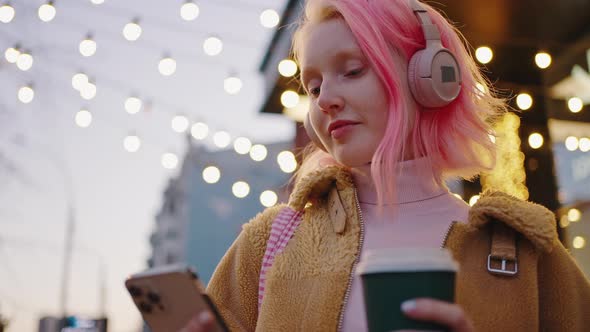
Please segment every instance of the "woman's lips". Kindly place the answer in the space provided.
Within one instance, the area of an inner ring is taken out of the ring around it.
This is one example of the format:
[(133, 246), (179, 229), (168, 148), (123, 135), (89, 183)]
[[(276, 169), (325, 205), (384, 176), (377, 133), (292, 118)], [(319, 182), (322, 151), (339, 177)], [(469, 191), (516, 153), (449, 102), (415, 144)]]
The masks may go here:
[(356, 124), (357, 123), (349, 123), (338, 127), (334, 129), (330, 132), (331, 136), (335, 139), (339, 139), (343, 137), (351, 131)]

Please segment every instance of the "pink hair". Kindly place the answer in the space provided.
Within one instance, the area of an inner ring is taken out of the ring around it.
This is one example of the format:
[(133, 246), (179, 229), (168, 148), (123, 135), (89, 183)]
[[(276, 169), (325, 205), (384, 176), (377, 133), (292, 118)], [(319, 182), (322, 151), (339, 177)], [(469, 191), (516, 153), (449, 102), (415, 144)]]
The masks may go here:
[[(428, 158), (430, 169), (424, 171), (433, 173), (440, 184), (448, 176), (457, 176), (468, 179), (485, 170), (491, 170), (494, 166), (496, 153), (494, 145), (489, 137), (492, 133), (492, 120), (507, 110), (505, 101), (493, 95), (489, 82), (485, 79), (465, 46), (466, 42), (461, 33), (433, 8), (423, 3), (431, 19), (440, 31), (442, 44), (454, 53), (458, 61), (462, 75), (462, 89), (457, 99), (447, 106), (433, 111), (419, 111), (420, 106), (415, 102), (403, 77), (407, 75), (407, 66), (400, 68), (394, 63), (394, 56), (406, 63), (416, 51), (425, 47), (425, 40), (418, 20), (411, 8), (408, 0), (308, 0), (299, 26), (293, 38), (293, 51), (296, 59), (300, 58), (304, 38), (308, 29), (312, 29), (314, 25), (330, 19), (343, 19), (351, 30), (365, 56), (381, 80), (389, 99), (389, 112), (385, 134), (373, 157), (371, 169), (380, 205), (395, 197), (396, 165), (408, 155)], [(312, 159), (305, 159), (298, 176), (318, 166), (309, 164)], [(478, 84), (484, 88), (485, 94), (478, 89)]]

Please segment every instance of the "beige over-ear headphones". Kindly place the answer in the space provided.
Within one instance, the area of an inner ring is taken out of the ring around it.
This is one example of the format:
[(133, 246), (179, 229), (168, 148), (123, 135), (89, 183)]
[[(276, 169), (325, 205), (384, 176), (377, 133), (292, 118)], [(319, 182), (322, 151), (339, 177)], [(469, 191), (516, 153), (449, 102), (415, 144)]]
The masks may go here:
[[(438, 28), (432, 22), (424, 6), (418, 0), (409, 0), (412, 10), (419, 20), (426, 43), (426, 48), (417, 51), (409, 61), (408, 70), (408, 81), (411, 92), (416, 102), (428, 110), (436, 109), (447, 105), (457, 98), (461, 89), (461, 71), (455, 56), (451, 51), (443, 46)], [(311, 141), (324, 151), (326, 150), (312, 126), (309, 112), (304, 121), (304, 127)]]

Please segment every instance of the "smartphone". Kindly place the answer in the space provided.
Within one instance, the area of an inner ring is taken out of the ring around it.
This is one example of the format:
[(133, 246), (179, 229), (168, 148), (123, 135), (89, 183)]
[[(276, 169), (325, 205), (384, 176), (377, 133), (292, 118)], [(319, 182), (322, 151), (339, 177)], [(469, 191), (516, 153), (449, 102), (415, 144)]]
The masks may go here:
[(215, 325), (212, 331), (217, 332), (225, 332), (229, 331), (216, 308), (205, 292), (205, 288), (194, 269), (184, 264), (175, 264), (152, 268), (145, 271), (132, 275), (125, 280), (126, 287), (140, 313), (152, 332), (176, 332), (186, 325), (190, 319), (204, 310), (208, 310), (216, 319)]

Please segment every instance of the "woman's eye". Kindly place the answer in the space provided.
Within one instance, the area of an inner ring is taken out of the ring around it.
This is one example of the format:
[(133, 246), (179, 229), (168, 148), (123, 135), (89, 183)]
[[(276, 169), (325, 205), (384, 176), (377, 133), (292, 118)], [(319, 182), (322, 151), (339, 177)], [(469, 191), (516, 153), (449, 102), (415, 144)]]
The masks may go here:
[(346, 77), (350, 77), (358, 75), (362, 72), (362, 68), (356, 68), (358, 69), (354, 69), (349, 71), (345, 74)]
[(309, 94), (313, 96), (315, 96), (319, 95), (320, 91), (320, 88), (318, 87), (314, 87), (316, 88), (310, 88), (309, 90)]

